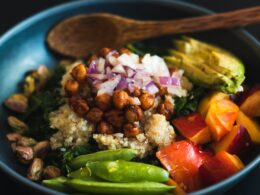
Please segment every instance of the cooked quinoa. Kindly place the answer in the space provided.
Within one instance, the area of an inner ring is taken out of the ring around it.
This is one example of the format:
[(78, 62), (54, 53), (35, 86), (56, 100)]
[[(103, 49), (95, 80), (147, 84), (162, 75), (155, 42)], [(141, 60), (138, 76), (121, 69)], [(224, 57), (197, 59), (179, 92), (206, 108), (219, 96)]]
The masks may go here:
[(101, 134), (94, 134), (93, 137), (96, 141), (101, 149), (112, 149), (129, 148), (134, 149), (137, 151), (137, 155), (142, 158), (143, 157), (148, 154), (148, 152), (152, 150), (152, 147), (148, 140), (143, 133), (139, 134), (134, 138), (130, 138), (124, 137), (124, 134), (122, 133), (116, 133), (111, 135)]
[(172, 126), (166, 119), (164, 115), (158, 114), (154, 114), (146, 121), (144, 129), (145, 129), (145, 135), (150, 143), (154, 145), (159, 147), (159, 148), (170, 144), (175, 141), (174, 140), (175, 136), (176, 136), (174, 130)]
[(94, 125), (90, 123), (86, 120), (76, 115), (67, 104), (66, 104), (62, 106), (56, 111), (51, 113), (49, 117), (50, 121), (51, 128), (59, 129), (58, 130), (50, 139), (51, 148), (56, 149), (62, 147), (66, 147), (75, 145), (79, 145), (86, 144), (91, 136), (94, 130)]

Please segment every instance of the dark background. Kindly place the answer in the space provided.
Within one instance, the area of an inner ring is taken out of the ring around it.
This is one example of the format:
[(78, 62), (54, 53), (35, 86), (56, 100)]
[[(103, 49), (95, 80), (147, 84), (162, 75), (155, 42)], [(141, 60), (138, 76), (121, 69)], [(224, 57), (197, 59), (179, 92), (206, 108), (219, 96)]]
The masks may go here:
[[(10, 0), (6, 1), (1, 1), (0, 10), (0, 35), (2, 34), (17, 23), (30, 16), (40, 11), (50, 7), (64, 2), (68, 2), (68, 0), (16, 0), (18, 1)], [(247, 7), (253, 6), (260, 5), (260, 0), (185, 0), (186, 2), (190, 2), (195, 4), (200, 5), (217, 12), (227, 11)], [(251, 173), (241, 182), (237, 185), (230, 191), (226, 194), (234, 194), (243, 195), (247, 194), (254, 195), (260, 194), (260, 187), (256, 185), (259, 184), (260, 166)], [(0, 171), (0, 194), (36, 194), (32, 191), (11, 180), (9, 177)], [(259, 40), (260, 40), (260, 25), (256, 25), (245, 28)]]

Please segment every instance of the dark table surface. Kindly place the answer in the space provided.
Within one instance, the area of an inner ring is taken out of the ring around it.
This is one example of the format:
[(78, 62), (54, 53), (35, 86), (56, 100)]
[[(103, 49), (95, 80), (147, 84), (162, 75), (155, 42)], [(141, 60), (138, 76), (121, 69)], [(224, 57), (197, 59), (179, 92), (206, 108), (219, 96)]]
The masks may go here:
[[(50, 7), (64, 2), (68, 2), (68, 0), (46, 0), (42, 1), (30, 0), (25, 0), (19, 1), (10, 0), (6, 1), (2, 1), (0, 8), (0, 35), (17, 23), (30, 16), (40, 11)], [(230, 10), (253, 6), (260, 5), (260, 0), (202, 0), (185, 0), (186, 2), (190, 2), (195, 4), (200, 5), (217, 12), (229, 11)], [(260, 193), (259, 182), (260, 170), (260, 166), (259, 166), (253, 171), (237, 185), (231, 190), (225, 194), (230, 195), (230, 194), (243, 195), (247, 194), (254, 195), (259, 195)], [(33, 194), (37, 193), (31, 190), (24, 187), (12, 180), (0, 170), (0, 187), (2, 187), (0, 190), (0, 194)], [(245, 28), (259, 40), (260, 40), (260, 25), (256, 25)]]

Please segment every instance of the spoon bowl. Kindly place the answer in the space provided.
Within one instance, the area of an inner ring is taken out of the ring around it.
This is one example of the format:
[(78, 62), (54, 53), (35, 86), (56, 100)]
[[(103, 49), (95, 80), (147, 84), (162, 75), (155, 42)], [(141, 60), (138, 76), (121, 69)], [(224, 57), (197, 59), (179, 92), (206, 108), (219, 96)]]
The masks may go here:
[(118, 16), (116, 15), (105, 13), (99, 13), (87, 15), (80, 15), (72, 17), (61, 22), (51, 30), (47, 37), (47, 43), (51, 49), (63, 55), (78, 58), (86, 57), (89, 52), (95, 52), (99, 50), (103, 47), (107, 47), (118, 48), (129, 42), (170, 34), (194, 32), (224, 28), (230, 28), (260, 23), (260, 6), (256, 6), (256, 7), (244, 9), (224, 13), (209, 15), (200, 17), (188, 18), (179, 20), (147, 21), (135, 20)]

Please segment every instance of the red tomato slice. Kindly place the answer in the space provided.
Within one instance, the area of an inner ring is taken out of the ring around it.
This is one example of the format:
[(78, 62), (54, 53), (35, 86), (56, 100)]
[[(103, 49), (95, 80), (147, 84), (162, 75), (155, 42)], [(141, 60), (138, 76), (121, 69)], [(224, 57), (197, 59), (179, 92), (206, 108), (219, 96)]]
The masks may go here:
[(199, 146), (196, 145), (189, 141), (182, 141), (176, 142), (170, 145), (163, 148), (155, 154), (157, 157), (168, 171), (169, 171), (171, 176), (179, 185), (181, 187), (187, 192), (194, 191), (200, 189), (201, 185), (198, 170), (200, 166), (205, 160), (210, 158), (210, 154), (201, 150)]

